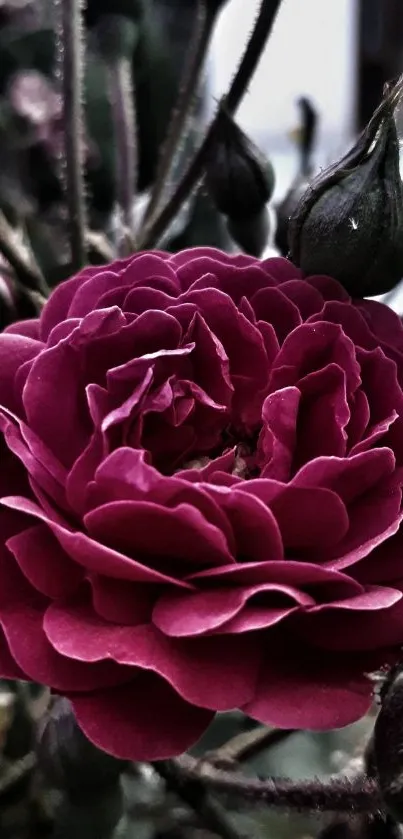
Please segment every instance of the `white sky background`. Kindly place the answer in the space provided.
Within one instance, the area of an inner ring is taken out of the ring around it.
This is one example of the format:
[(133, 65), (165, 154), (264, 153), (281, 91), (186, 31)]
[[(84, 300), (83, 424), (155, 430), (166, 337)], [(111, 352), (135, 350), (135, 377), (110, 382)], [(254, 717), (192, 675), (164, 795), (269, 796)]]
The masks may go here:
[[(322, 132), (326, 139), (326, 144), (338, 145), (350, 137), (353, 130), (353, 119), (355, 88), (356, 0), (283, 0), (273, 33), (252, 84), (238, 113), (239, 121), (246, 130), (256, 137), (263, 133), (267, 136), (285, 134), (296, 124), (297, 116), (295, 101), (300, 95), (310, 95), (321, 113)], [(259, 7), (259, 0), (228, 0), (217, 26), (213, 49), (214, 60), (211, 87), (213, 95), (218, 96), (224, 92), (230, 80)]]

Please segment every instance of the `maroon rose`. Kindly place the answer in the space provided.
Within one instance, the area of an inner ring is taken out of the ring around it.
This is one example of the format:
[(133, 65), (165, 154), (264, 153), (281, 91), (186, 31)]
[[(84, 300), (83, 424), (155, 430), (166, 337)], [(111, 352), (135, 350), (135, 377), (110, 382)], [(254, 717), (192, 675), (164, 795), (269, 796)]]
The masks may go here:
[(88, 268), (53, 292), (39, 320), (15, 324), (0, 336), (1, 515), (0, 586), (0, 672), (5, 676), (39, 681), (71, 699), (80, 726), (96, 745), (122, 758), (157, 759), (180, 753), (198, 739), (217, 711), (239, 708), (257, 720), (281, 727), (324, 729), (348, 724), (365, 713), (372, 699), (368, 672), (396, 655), (403, 641), (402, 494), (403, 436), (403, 328), (397, 316), (379, 302), (353, 302), (338, 284), (325, 276), (302, 280), (299, 271), (285, 259), (256, 260), (208, 249), (195, 249), (176, 254), (144, 253), (106, 267)]

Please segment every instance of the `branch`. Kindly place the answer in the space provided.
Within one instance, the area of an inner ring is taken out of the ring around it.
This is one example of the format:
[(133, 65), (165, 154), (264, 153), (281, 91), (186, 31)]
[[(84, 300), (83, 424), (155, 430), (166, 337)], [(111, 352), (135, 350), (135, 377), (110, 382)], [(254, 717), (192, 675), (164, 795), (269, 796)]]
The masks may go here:
[(154, 216), (166, 189), (167, 182), (171, 171), (176, 154), (182, 143), (187, 120), (191, 112), (195, 95), (198, 89), (200, 78), (204, 65), (208, 47), (214, 27), (215, 15), (207, 12), (205, 0), (198, 0), (198, 4), (194, 29), (185, 63), (184, 76), (180, 86), (179, 93), (160, 158), (157, 170), (156, 178), (144, 220), (146, 226)]
[(87, 230), (86, 235), (86, 241), (88, 249), (93, 251), (104, 263), (112, 262), (116, 258), (116, 254), (112, 246), (104, 234), (100, 231)]
[(352, 778), (346, 777), (334, 777), (327, 781), (323, 781), (316, 779), (297, 782), (287, 778), (270, 778), (263, 780), (246, 777), (241, 774), (221, 770), (214, 767), (208, 762), (185, 755), (173, 761), (177, 773), (185, 779), (198, 781), (215, 792), (237, 795), (245, 799), (284, 809), (351, 813), (374, 813), (383, 809), (382, 797), (376, 780), (363, 775)]
[(82, 0), (54, 0), (56, 12), (60, 17), (58, 24), (59, 33), (58, 44), (58, 62), (61, 73), (65, 156), (62, 162), (62, 179), (65, 184), (69, 218), (73, 272), (80, 269), (86, 263), (85, 231), (86, 225), (85, 188), (84, 175), (83, 96), (83, 79), (84, 65), (81, 12)]
[(45, 296), (49, 295), (49, 290), (41, 271), (32, 253), (16, 242), (16, 232), (9, 223), (5, 215), (0, 210), (0, 251), (4, 256), (14, 270), (18, 280), (27, 289)]
[(107, 62), (107, 71), (114, 129), (115, 159), (116, 197), (121, 226), (120, 235), (123, 231), (119, 245), (122, 257), (133, 249), (133, 206), (135, 198), (137, 175), (137, 145), (136, 122), (134, 103), (134, 88), (131, 63), (127, 56), (120, 56)]
[(182, 772), (178, 770), (175, 761), (158, 761), (153, 764), (154, 770), (165, 780), (167, 788), (176, 793), (196, 814), (203, 822), (204, 826), (224, 839), (241, 839), (236, 829), (228, 818), (221, 805), (209, 798), (207, 788), (199, 781), (184, 777)]
[(237, 71), (233, 79), (226, 97), (225, 98), (225, 106), (228, 113), (233, 114), (237, 110), (257, 68), (265, 47), (281, 4), (281, 0), (262, 0), (254, 28)]
[(281, 742), (292, 734), (296, 733), (295, 730), (277, 729), (264, 726), (260, 726), (249, 731), (243, 732), (233, 737), (222, 746), (208, 754), (207, 759), (213, 766), (225, 768), (229, 764), (234, 764), (249, 760), (264, 749)]
[[(139, 245), (139, 249), (147, 249), (156, 245), (164, 232), (178, 212), (185, 201), (203, 177), (203, 171), (216, 135), (218, 117), (221, 110), (220, 106), (200, 148), (169, 201), (158, 215), (144, 230)], [(255, 71), (273, 26), (279, 8), (282, 0), (262, 0), (256, 23), (237, 72), (223, 101), (227, 111), (232, 114), (238, 107)]]

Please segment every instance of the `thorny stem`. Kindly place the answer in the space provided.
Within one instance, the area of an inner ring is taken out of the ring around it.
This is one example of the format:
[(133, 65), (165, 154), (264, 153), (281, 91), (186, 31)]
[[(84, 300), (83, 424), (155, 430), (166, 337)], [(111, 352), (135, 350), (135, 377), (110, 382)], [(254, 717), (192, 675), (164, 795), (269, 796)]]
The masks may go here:
[(256, 21), (249, 40), (237, 71), (231, 83), (230, 88), (225, 98), (225, 106), (228, 113), (232, 114), (237, 110), (257, 68), (281, 4), (281, 0), (262, 0)]
[(165, 780), (167, 788), (176, 793), (196, 814), (203, 821), (203, 825), (223, 839), (242, 839), (235, 827), (228, 818), (222, 806), (209, 797), (208, 791), (200, 781), (184, 778), (182, 773), (178, 771), (174, 761), (160, 761), (153, 764), (155, 771)]
[[(210, 797), (209, 791), (201, 780), (186, 778), (173, 761), (160, 761), (153, 764), (156, 771), (165, 780), (167, 787), (175, 792), (201, 819), (208, 829), (226, 839), (241, 839), (235, 825), (229, 820), (223, 807), (216, 801)], [(208, 754), (207, 759), (213, 766), (222, 766), (235, 764), (251, 757), (262, 749), (278, 742), (293, 733), (292, 731), (273, 729), (261, 726), (250, 731), (240, 733), (214, 751)]]
[(40, 269), (31, 251), (24, 251), (23, 247), (17, 243), (15, 233), (4, 214), (0, 210), (0, 251), (4, 256), (14, 270), (17, 278), (23, 286), (31, 291), (36, 292), (46, 297), (49, 292), (47, 285)]
[[(176, 215), (187, 198), (202, 178), (204, 167), (214, 141), (217, 128), (218, 117), (221, 111), (219, 107), (217, 116), (213, 119), (202, 144), (170, 199), (156, 218), (144, 229), (139, 248), (149, 248), (155, 246), (164, 232)], [(233, 114), (238, 107), (255, 71), (272, 28), (282, 0), (261, 0), (261, 4), (254, 28), (237, 72), (223, 101), (228, 113)]]
[(182, 143), (187, 121), (190, 115), (204, 65), (208, 47), (214, 27), (215, 15), (208, 12), (204, 0), (198, 0), (194, 29), (185, 63), (184, 73), (179, 92), (158, 165), (156, 177), (148, 207), (144, 219), (146, 225), (153, 218), (166, 190), (168, 180), (176, 154)]
[(185, 755), (173, 761), (175, 771), (185, 779), (198, 781), (215, 792), (237, 795), (249, 801), (262, 802), (270, 806), (301, 811), (320, 811), (344, 813), (377, 813), (383, 809), (383, 801), (377, 781), (364, 775), (353, 777), (335, 777), (327, 781), (317, 780), (296, 781), (286, 778), (270, 778), (263, 780), (247, 777), (237, 773), (217, 769), (208, 762)]
[(86, 237), (87, 246), (89, 251), (93, 251), (101, 260), (103, 262), (112, 262), (116, 256), (115, 251), (106, 237), (102, 232), (98, 231), (87, 230)]
[(65, 185), (70, 227), (70, 239), (73, 271), (80, 269), (86, 263), (86, 248), (85, 244), (86, 216), (84, 170), (83, 95), (84, 49), (82, 34), (82, 10), (83, 0), (54, 0), (56, 11), (59, 15), (58, 64), (61, 75), (64, 131), (64, 150), (65, 156), (62, 162), (62, 179)]
[(133, 205), (135, 198), (137, 174), (137, 138), (134, 102), (134, 88), (131, 63), (128, 58), (121, 56), (108, 61), (107, 70), (114, 128), (116, 197), (119, 216), (119, 247), (120, 255), (125, 256), (133, 247)]

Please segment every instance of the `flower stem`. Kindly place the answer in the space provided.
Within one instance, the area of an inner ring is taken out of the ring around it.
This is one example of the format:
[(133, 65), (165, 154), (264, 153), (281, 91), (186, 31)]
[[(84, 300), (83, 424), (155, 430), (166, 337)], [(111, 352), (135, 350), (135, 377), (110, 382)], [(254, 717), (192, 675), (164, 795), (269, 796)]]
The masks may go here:
[(68, 209), (70, 232), (70, 239), (73, 271), (79, 269), (86, 263), (86, 250), (85, 241), (86, 217), (84, 167), (83, 96), (84, 50), (82, 30), (82, 0), (54, 0), (56, 12), (59, 16), (58, 25), (58, 68), (61, 76), (64, 132), (64, 158), (62, 162), (62, 179), (65, 186)]
[(118, 56), (114, 59), (110, 59), (107, 64), (108, 81), (114, 128), (115, 154), (115, 177), (117, 202), (121, 231), (119, 246), (120, 255), (124, 256), (134, 247), (133, 236), (133, 206), (135, 199), (137, 172), (137, 138), (134, 102), (134, 88), (131, 61), (125, 56)]
[(222, 806), (209, 798), (208, 792), (202, 782), (192, 779), (186, 779), (177, 768), (175, 761), (161, 761), (153, 763), (153, 766), (157, 773), (165, 780), (167, 788), (172, 791), (197, 814), (205, 827), (210, 831), (220, 836), (224, 839), (242, 839), (235, 827), (228, 818)]
[(199, 781), (206, 787), (218, 793), (225, 793), (239, 796), (250, 801), (263, 802), (267, 805), (290, 810), (353, 813), (375, 813), (383, 809), (382, 798), (377, 781), (364, 775), (353, 777), (334, 777), (327, 781), (318, 780), (294, 781), (287, 778), (270, 778), (263, 780), (247, 777), (237, 773), (221, 770), (214, 767), (207, 761), (185, 755), (174, 760), (175, 770), (186, 779)]
[(184, 75), (179, 91), (178, 99), (176, 103), (163, 147), (151, 196), (144, 220), (144, 224), (148, 223), (154, 216), (164, 194), (176, 154), (182, 143), (187, 121), (190, 115), (204, 65), (208, 47), (214, 27), (215, 15), (208, 12), (204, 0), (198, 0), (194, 29), (185, 63)]
[(208, 760), (215, 766), (225, 768), (226, 764), (234, 764), (249, 760), (261, 752), (261, 751), (279, 743), (286, 739), (296, 731), (292, 730), (279, 729), (262, 726), (259, 726), (249, 731), (241, 732), (228, 741), (222, 746), (208, 754)]
[[(217, 116), (213, 119), (202, 144), (170, 199), (157, 216), (144, 229), (139, 246), (141, 248), (149, 248), (155, 246), (163, 233), (176, 215), (184, 202), (203, 177), (204, 166), (214, 142), (217, 125)], [(262, 0), (259, 12), (249, 41), (238, 69), (223, 102), (228, 113), (234, 113), (238, 107), (255, 71), (272, 28), (282, 0)], [(219, 116), (221, 108), (217, 110)]]
[(281, 0), (262, 0), (253, 30), (238, 68), (225, 98), (225, 106), (228, 113), (233, 114), (237, 110), (257, 68), (273, 26), (278, 11), (281, 4)]
[(4, 256), (14, 270), (18, 281), (24, 287), (30, 291), (36, 292), (45, 297), (49, 294), (49, 289), (42, 274), (41, 270), (34, 257), (33, 253), (28, 249), (17, 243), (15, 232), (4, 214), (0, 210), (0, 251)]

